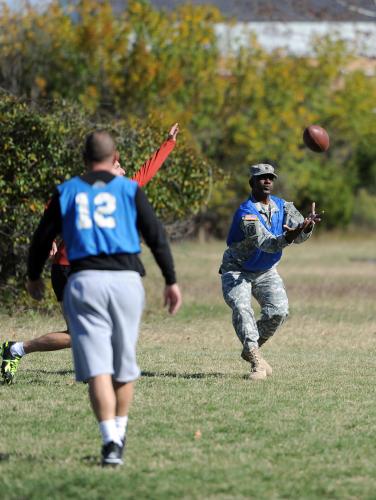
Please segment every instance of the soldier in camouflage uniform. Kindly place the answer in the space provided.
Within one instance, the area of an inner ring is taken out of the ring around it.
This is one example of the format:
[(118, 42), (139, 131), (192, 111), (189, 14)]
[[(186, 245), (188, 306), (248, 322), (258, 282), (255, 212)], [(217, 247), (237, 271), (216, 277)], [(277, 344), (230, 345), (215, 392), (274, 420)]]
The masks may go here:
[[(292, 203), (271, 195), (274, 181), (277, 176), (272, 165), (264, 163), (250, 167), (250, 184), (252, 191), (250, 198), (240, 205), (234, 216), (227, 240), (228, 247), (224, 253), (220, 269), (224, 299), (233, 311), (232, 320), (235, 331), (243, 347), (241, 357), (251, 364), (250, 379), (255, 380), (264, 378), (272, 373), (272, 368), (261, 356), (259, 349), (276, 331), (288, 316), (288, 300), (283, 282), (276, 269), (284, 248), (292, 243), (302, 243), (310, 237), (314, 226), (320, 219), (315, 213), (315, 207), (312, 203), (312, 213), (305, 219)], [(251, 304), (252, 295), (261, 306), (261, 317), (257, 322)]]

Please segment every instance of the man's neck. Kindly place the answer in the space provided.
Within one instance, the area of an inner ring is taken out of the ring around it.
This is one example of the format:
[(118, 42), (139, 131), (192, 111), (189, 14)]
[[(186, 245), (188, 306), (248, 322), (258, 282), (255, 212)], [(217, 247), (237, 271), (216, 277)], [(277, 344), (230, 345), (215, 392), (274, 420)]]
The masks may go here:
[(269, 205), (270, 203), (270, 199), (269, 195), (260, 197), (261, 196), (258, 196), (253, 193), (252, 192), (252, 196), (255, 201), (261, 203), (265, 205)]
[(90, 171), (111, 171), (113, 167), (113, 165), (108, 163), (97, 163), (90, 165), (89, 170)]
[(104, 171), (109, 173), (113, 175), (117, 175), (117, 171), (113, 163), (111, 162), (102, 162), (100, 163), (95, 163), (90, 165), (89, 168), (89, 172), (95, 172)]

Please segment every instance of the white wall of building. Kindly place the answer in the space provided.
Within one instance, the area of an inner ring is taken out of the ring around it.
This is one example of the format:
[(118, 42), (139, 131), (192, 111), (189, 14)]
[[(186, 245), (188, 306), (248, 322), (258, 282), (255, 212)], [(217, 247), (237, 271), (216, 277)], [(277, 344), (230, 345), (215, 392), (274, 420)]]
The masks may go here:
[(310, 55), (314, 46), (314, 40), (329, 35), (333, 38), (345, 40), (348, 44), (358, 55), (372, 58), (376, 57), (376, 23), (372, 22), (300, 22), (285, 23), (281, 22), (253, 22), (249, 23), (237, 23), (233, 25), (219, 23), (215, 26), (221, 50), (225, 52), (229, 50), (235, 50), (241, 47), (249, 46), (250, 35), (255, 34), (260, 45), (268, 51), (280, 48), (291, 54), (300, 55)]

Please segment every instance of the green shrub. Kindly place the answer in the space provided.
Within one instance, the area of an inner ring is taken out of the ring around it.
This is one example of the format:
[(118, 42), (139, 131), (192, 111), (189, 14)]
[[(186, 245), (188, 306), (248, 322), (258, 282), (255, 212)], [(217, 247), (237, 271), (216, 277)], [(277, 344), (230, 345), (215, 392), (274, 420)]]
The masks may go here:
[[(150, 127), (147, 122), (142, 123), (138, 120), (119, 121), (85, 116), (76, 106), (64, 103), (56, 103), (47, 110), (42, 110), (4, 94), (0, 96), (0, 162), (2, 166), (0, 174), (0, 187), (3, 193), (0, 202), (0, 282), (3, 301), (12, 303), (14, 297), (20, 293), (25, 278), (27, 253), (30, 240), (46, 205), (57, 184), (83, 171), (81, 149), (85, 135), (95, 127), (105, 128), (112, 132), (117, 141), (123, 165), (130, 175), (140, 167), (167, 137), (169, 125), (162, 130), (157, 126)], [(178, 144), (155, 179), (146, 189), (150, 200), (163, 220), (168, 222), (195, 214), (207, 199), (210, 182), (210, 166), (198, 153), (184, 143), (184, 139), (178, 138)]]

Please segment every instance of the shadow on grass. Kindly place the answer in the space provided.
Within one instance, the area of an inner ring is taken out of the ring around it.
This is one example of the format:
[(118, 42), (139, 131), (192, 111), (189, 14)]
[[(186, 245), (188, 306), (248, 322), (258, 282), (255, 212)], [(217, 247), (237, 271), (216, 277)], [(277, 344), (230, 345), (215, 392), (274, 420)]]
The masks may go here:
[[(6, 462), (11, 460), (11, 458), (27, 462), (35, 462), (37, 459), (40, 463), (44, 459), (36, 455), (30, 454), (25, 455), (19, 452), (10, 453), (6, 453), (0, 452), (0, 462)], [(89, 466), (96, 467), (101, 466), (101, 462), (99, 456), (90, 455), (86, 455), (88, 456), (81, 457), (80, 461), (84, 463)], [(45, 457), (45, 461), (50, 461), (52, 457)]]
[(99, 460), (98, 456), (90, 455), (88, 455), (81, 458), (82, 463), (83, 462), (89, 466), (93, 466), (97, 467), (101, 465), (100, 458)]
[(155, 377), (166, 378), (164, 377), (171, 378), (196, 379), (215, 378), (222, 378), (227, 376), (223, 373), (187, 373), (165, 372), (160, 372), (142, 371), (140, 376), (150, 378)]
[[(227, 373), (212, 372), (202, 373), (188, 373), (166, 372), (142, 371), (141, 374), (142, 377), (153, 378), (171, 378), (194, 379), (219, 378), (224, 378), (230, 375)], [(37, 373), (51, 375), (71, 375), (75, 373), (74, 370), (55, 370), (25, 369), (25, 372), (33, 373)]]
[(376, 260), (375, 258), (357, 257), (351, 257), (348, 259), (352, 262), (364, 262), (369, 263), (376, 264)]
[(71, 375), (75, 373), (74, 370), (54, 370), (36, 369), (24, 369), (23, 372), (36, 373), (51, 375)]

